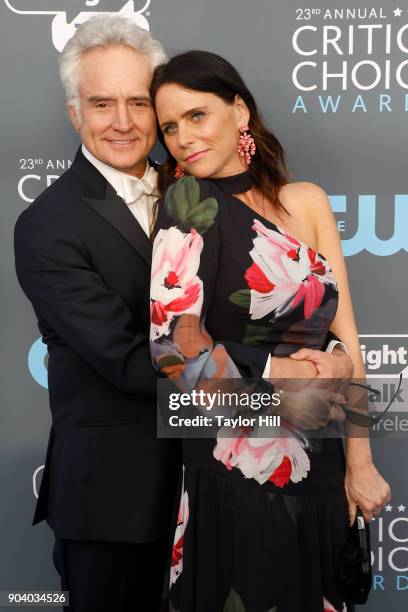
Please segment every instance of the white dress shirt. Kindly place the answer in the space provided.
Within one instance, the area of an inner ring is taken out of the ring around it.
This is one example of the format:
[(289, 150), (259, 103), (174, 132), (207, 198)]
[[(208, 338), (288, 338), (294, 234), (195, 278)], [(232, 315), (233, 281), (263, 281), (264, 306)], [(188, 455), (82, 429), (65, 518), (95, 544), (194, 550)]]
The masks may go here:
[(157, 187), (157, 172), (150, 165), (146, 159), (146, 168), (142, 178), (135, 177), (111, 167), (98, 159), (82, 144), (82, 151), (85, 157), (94, 165), (116, 192), (118, 196), (123, 199), (148, 237), (150, 233), (150, 226), (152, 219), (153, 206), (159, 195)]

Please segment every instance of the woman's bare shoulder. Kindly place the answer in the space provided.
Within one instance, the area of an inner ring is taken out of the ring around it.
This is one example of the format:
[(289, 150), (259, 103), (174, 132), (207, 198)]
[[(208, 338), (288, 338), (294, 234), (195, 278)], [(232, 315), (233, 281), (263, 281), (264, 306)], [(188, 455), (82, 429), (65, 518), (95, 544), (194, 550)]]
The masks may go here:
[(316, 228), (320, 225), (326, 223), (333, 215), (327, 193), (318, 185), (312, 182), (300, 181), (298, 182), (288, 183), (282, 187), (279, 193), (280, 200), (291, 216), (297, 217), (300, 220), (311, 222)]
[(279, 194), (281, 200), (285, 207), (294, 207), (298, 208), (300, 204), (302, 209), (306, 208), (315, 210), (327, 207), (328, 203), (328, 197), (325, 191), (318, 185), (314, 183), (305, 181), (300, 181), (298, 182), (288, 183), (281, 187)]

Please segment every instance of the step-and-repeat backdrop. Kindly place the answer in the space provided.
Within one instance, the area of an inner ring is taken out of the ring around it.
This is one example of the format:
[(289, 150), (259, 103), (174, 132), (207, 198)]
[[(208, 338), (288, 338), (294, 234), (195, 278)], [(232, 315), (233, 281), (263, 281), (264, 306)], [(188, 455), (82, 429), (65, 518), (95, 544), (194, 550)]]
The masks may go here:
[[(0, 0), (2, 75), (0, 117), (2, 126), (0, 175), (2, 190), (1, 256), (2, 314), (0, 466), (0, 590), (46, 590), (58, 587), (58, 579), (51, 562), (52, 536), (45, 523), (31, 528), (31, 520), (41, 475), (50, 422), (47, 392), (47, 354), (39, 336), (32, 310), (19, 288), (14, 273), (12, 234), (16, 217), (39, 194), (69, 167), (78, 143), (68, 120), (57, 68), (57, 56), (80, 23), (98, 12), (113, 11), (130, 17), (161, 40), (169, 55), (193, 48), (212, 50), (224, 56), (237, 66), (253, 92), (267, 121), (287, 150), (294, 180), (307, 180), (321, 185), (328, 193), (342, 239), (361, 340), (361, 347), (369, 376), (396, 375), (407, 366), (408, 324), (407, 270), (408, 228), (407, 129), (408, 105), (408, 0), (357, 2), (329, 0), (297, 1), (253, 0)], [(373, 441), (376, 462), (393, 489), (392, 501), (372, 523), (374, 584), (367, 608), (370, 612), (407, 610), (408, 598), (408, 446), (403, 438)]]

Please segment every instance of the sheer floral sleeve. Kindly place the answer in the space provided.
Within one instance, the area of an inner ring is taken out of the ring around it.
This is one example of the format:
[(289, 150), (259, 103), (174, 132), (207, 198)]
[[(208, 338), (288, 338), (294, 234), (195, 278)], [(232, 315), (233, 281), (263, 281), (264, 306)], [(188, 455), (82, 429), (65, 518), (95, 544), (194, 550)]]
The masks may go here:
[(219, 203), (214, 195), (206, 195), (202, 182), (191, 176), (185, 176), (170, 187), (160, 202), (153, 251), (151, 283), (151, 330), (150, 337), (152, 358), (155, 366), (168, 377), (174, 379), (182, 378), (189, 389), (202, 380), (212, 378), (236, 378), (242, 375), (222, 344), (215, 343), (205, 328), (205, 317), (211, 298), (217, 271), (218, 254), (220, 249), (218, 218)]

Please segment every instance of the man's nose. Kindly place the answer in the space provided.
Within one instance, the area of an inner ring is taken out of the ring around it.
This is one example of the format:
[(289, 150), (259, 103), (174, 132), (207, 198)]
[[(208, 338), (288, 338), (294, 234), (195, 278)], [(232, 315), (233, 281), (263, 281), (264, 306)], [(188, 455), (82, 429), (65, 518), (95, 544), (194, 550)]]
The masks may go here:
[(133, 123), (130, 111), (126, 105), (118, 105), (115, 111), (115, 115), (112, 124), (113, 129), (122, 132), (127, 132), (133, 127)]

